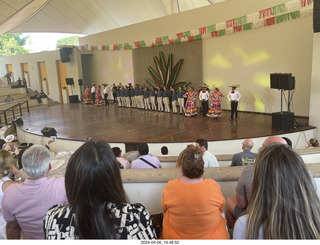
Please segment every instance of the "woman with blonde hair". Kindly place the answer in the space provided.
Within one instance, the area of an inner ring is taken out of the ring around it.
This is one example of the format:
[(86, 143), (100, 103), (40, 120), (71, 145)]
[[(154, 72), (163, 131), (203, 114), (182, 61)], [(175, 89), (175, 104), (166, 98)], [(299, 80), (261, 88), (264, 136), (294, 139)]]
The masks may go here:
[(0, 239), (4, 239), (6, 235), (6, 223), (3, 217), (3, 216), (1, 208), (1, 202), (5, 189), (10, 185), (15, 183), (17, 183), (11, 180), (15, 180), (15, 178), (20, 176), (18, 170), (14, 164), (14, 160), (10, 152), (4, 150), (0, 150)]
[(286, 145), (277, 143), (273, 143), (260, 151), (257, 157), (254, 168), (251, 197), (248, 207), (248, 214), (240, 217), (236, 222), (233, 235), (234, 239), (320, 239), (320, 202), (305, 164), (299, 155)]
[(164, 213), (162, 236), (163, 239), (229, 239), (229, 234), (226, 228), (226, 221), (222, 215), (225, 205), (225, 200), (221, 192), (220, 187), (214, 180), (202, 178), (204, 171), (204, 163), (202, 157), (202, 150), (194, 146), (189, 146), (178, 156), (178, 165), (182, 174), (180, 178), (169, 181), (167, 185), (163, 188), (162, 206)]

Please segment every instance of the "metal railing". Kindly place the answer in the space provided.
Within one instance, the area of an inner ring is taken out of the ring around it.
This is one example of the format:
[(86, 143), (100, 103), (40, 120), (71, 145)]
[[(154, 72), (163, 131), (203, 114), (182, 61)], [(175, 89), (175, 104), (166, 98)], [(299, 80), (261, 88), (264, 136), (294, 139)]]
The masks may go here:
[(12, 112), (12, 116), (14, 121), (16, 115), (15, 114), (15, 109), (19, 107), (20, 116), (22, 116), (22, 105), (25, 104), (27, 105), (27, 110), (28, 114), (30, 112), (29, 107), (29, 103), (27, 99), (26, 101), (22, 102), (20, 102), (11, 107), (8, 108), (4, 110), (0, 110), (0, 123), (2, 123), (2, 114), (4, 119), (5, 125), (8, 125), (8, 120), (7, 115), (8, 117), (8, 112)]

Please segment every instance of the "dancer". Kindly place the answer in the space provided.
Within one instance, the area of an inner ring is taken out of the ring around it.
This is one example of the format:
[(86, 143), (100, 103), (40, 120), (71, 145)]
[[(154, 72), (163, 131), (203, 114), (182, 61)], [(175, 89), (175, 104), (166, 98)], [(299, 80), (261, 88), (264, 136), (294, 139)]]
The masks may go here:
[(83, 99), (83, 103), (86, 104), (90, 104), (92, 101), (90, 91), (89, 85), (86, 85), (85, 93), (84, 94)]
[(169, 97), (169, 91), (167, 91), (167, 89), (164, 85), (163, 88), (163, 103), (165, 108), (165, 112), (169, 112), (170, 113)]
[(95, 104), (97, 106), (102, 106), (104, 103), (101, 93), (101, 86), (99, 85), (96, 93)]
[(151, 107), (152, 110), (157, 110), (156, 104), (155, 101), (155, 91), (152, 85), (150, 88), (150, 93)]
[(163, 109), (163, 92), (161, 88), (160, 87), (159, 85), (158, 88), (157, 97), (158, 107), (158, 111), (161, 111), (162, 113)]
[(200, 92), (199, 98), (201, 102), (202, 106), (202, 111), (203, 117), (205, 117), (208, 111), (208, 101), (210, 97), (210, 93), (206, 90), (206, 86), (202, 86), (202, 90)]
[(207, 116), (213, 118), (217, 118), (222, 116), (221, 107), (221, 98), (225, 96), (220, 92), (219, 88), (216, 87), (214, 90), (214, 91), (210, 96), (211, 100), (212, 98), (212, 102), (210, 108), (210, 109), (207, 114)]
[(241, 98), (241, 94), (237, 91), (236, 92), (236, 88), (240, 87), (240, 85), (238, 84), (234, 84), (229, 87), (232, 87), (232, 90), (229, 92), (227, 97), (230, 102), (231, 100), (231, 120), (233, 120), (235, 113), (235, 117), (237, 120), (238, 114), (237, 108), (238, 106), (238, 102)]
[(103, 92), (104, 94), (105, 106), (109, 105), (108, 98), (108, 94), (109, 90), (108, 92), (108, 86), (107, 88), (108, 84), (104, 84), (104, 88)]
[(146, 86), (144, 89), (144, 107), (146, 110), (150, 110), (150, 93), (148, 88)]
[(187, 97), (186, 107), (185, 116), (197, 116), (196, 99), (196, 98), (198, 95), (198, 93), (194, 91), (193, 87), (190, 87), (189, 91), (183, 95), (185, 96), (183, 97)]
[(182, 89), (180, 85), (178, 92), (177, 91), (178, 102), (180, 109), (179, 114), (181, 114), (185, 113), (184, 101), (184, 97), (183, 96), (185, 93)]
[(96, 95), (95, 85), (96, 84), (92, 83), (91, 90), (91, 96), (93, 104), (95, 104), (95, 93)]
[(121, 95), (120, 86), (119, 86), (116, 91), (116, 97), (114, 98), (116, 98), (118, 102), (118, 106), (121, 107), (122, 106), (122, 102)]
[(172, 100), (171, 98), (172, 104), (172, 109), (173, 111), (171, 112), (176, 113), (178, 112), (177, 110), (177, 106), (176, 108), (177, 104), (177, 94), (174, 89), (175, 88), (171, 88), (172, 94), (171, 96)]

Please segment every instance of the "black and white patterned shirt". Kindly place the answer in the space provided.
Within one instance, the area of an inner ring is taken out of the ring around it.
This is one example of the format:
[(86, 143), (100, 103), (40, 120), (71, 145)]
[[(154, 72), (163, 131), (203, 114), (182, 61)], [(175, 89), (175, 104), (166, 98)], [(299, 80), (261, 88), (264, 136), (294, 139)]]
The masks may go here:
[[(142, 239), (140, 240), (156, 239), (156, 236), (148, 210), (143, 205), (138, 203), (134, 204), (122, 203), (108, 203), (107, 207), (114, 216), (113, 222), (116, 228), (117, 226), (117, 238), (120, 239)], [(49, 209), (44, 219), (44, 225), (45, 239), (55, 240), (56, 239), (79, 239), (79, 234), (77, 231), (75, 213), (70, 205), (66, 206), (60, 206), (56, 205)]]

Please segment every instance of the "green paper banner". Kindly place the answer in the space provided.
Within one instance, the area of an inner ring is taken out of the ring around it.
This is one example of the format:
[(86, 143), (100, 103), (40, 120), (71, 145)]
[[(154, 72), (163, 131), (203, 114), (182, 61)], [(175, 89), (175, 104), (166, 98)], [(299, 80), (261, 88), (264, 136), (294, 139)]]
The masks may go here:
[(282, 15), (276, 16), (276, 20), (277, 24), (281, 23), (288, 20), (289, 16), (288, 14), (284, 14)]
[(190, 31), (186, 31), (184, 32), (183, 33), (184, 37), (188, 37), (192, 34), (191, 33)]
[(246, 23), (247, 21), (247, 16), (241, 16), (243, 17), (236, 18), (236, 26), (238, 26)]
[(194, 40), (201, 40), (202, 39), (202, 35), (200, 34), (194, 36)]
[(244, 31), (249, 30), (251, 30), (253, 25), (253, 23), (246, 23), (248, 24), (243, 24), (243, 29)]
[(163, 38), (162, 36), (162, 42), (169, 42), (169, 37), (168, 36), (164, 36)]
[(146, 45), (145, 41), (139, 41), (140, 46), (142, 47), (146, 47)]
[(215, 24), (213, 25), (207, 26), (207, 32), (211, 33), (209, 32), (215, 32), (216, 30), (216, 25)]
[(295, 19), (300, 18), (300, 11), (294, 11), (296, 12), (292, 12), (287, 15), (290, 15), (291, 19)]
[(272, 11), (274, 16), (277, 15), (281, 14), (286, 12), (285, 4), (282, 4), (272, 7)]
[(226, 33), (226, 29), (223, 29), (218, 31), (219, 35), (220, 36), (224, 36)]

